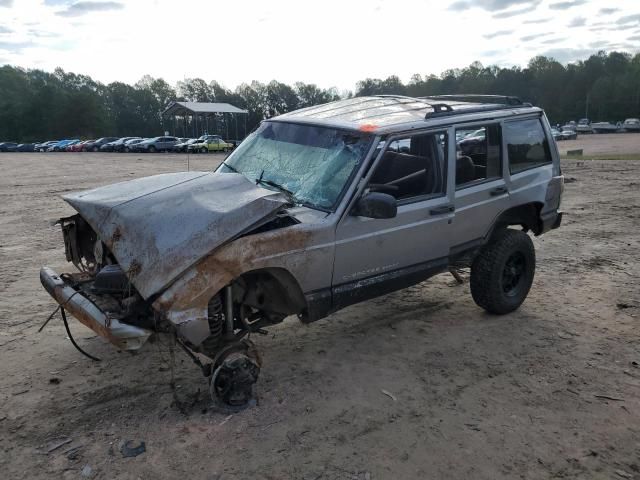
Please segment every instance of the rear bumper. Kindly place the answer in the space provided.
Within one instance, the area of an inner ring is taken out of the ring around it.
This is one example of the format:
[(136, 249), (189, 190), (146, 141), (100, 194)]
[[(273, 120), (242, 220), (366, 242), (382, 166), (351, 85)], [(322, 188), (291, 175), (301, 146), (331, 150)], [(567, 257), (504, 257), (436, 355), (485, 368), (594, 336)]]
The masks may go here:
[(541, 215), (542, 232), (540, 233), (545, 233), (553, 229), (557, 229), (561, 225), (563, 214), (564, 213), (560, 211), (554, 210), (554, 211)]
[(62, 306), (78, 320), (121, 350), (137, 350), (143, 345), (153, 332), (139, 327), (123, 323), (116, 319), (111, 318), (80, 292), (71, 287), (53, 270), (45, 266), (41, 268), (40, 279), (43, 286), (56, 302)]

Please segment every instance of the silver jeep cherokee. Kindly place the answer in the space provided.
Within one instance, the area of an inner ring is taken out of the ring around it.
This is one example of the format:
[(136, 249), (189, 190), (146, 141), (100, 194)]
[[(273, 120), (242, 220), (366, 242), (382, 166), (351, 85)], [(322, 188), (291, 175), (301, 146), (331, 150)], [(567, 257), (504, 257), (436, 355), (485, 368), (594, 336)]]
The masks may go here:
[(502, 314), (516, 310), (526, 298), (534, 277), (535, 254), (529, 231), (538, 236), (560, 225), (562, 214), (559, 209), (563, 185), (558, 152), (544, 111), (512, 97), (484, 96), (445, 96), (422, 98), (377, 96), (355, 98), (303, 109), (266, 120), (213, 172), (187, 172), (152, 176), (64, 196), (78, 214), (60, 220), (67, 258), (80, 272), (59, 274), (44, 266), (40, 274), (42, 284), (58, 303), (66, 326), (65, 310), (122, 350), (138, 350), (153, 333), (168, 332), (210, 378), (211, 396), (229, 405), (244, 405), (250, 400), (260, 367), (259, 357), (248, 336), (295, 314), (304, 322), (316, 321), (349, 305), (421, 282), (433, 275), (466, 266), (471, 266), (470, 286), (474, 302), (491, 313)]

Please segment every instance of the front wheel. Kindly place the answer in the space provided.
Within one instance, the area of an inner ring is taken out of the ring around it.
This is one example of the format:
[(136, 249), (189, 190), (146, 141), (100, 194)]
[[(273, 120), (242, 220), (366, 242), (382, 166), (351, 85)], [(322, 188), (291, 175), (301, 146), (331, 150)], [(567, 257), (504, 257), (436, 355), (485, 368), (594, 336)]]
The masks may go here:
[(154, 153), (156, 152), (156, 148), (152, 145), (148, 147), (148, 152), (150, 153)]
[(520, 230), (504, 229), (493, 236), (489, 243), (484, 247), (473, 261), (471, 272), (470, 285), (472, 296), (477, 305), (491, 313), (498, 314), (505, 314), (515, 310), (523, 303), (527, 296), (532, 284), (535, 272), (535, 251), (533, 243), (529, 235)]
[(208, 151), (209, 150), (205, 147), (202, 147), (200, 150), (201, 153), (207, 153)]

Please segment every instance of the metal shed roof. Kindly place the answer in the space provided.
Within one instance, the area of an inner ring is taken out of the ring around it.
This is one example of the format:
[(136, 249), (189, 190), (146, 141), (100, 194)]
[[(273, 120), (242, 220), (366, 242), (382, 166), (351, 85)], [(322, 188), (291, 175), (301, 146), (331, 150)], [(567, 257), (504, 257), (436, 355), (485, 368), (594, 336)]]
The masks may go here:
[(227, 103), (217, 103), (195, 102), (172, 102), (163, 112), (163, 116), (193, 114), (205, 114), (222, 113), (247, 114), (248, 110), (244, 110)]

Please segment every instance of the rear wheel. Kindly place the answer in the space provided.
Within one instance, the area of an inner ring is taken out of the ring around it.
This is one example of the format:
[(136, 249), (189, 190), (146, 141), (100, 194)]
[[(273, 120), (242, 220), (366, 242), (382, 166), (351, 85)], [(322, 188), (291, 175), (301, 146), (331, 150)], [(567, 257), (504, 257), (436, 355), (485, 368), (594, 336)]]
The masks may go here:
[(95, 145), (92, 149), (93, 152), (98, 152), (99, 150), (100, 149), (96, 146)]
[(148, 152), (150, 153), (154, 153), (156, 152), (156, 148), (152, 145), (148, 147)]
[(521, 305), (526, 298), (531, 287), (535, 272), (535, 250), (530, 236), (520, 230), (504, 229), (493, 236), (489, 244), (485, 246), (474, 260), (471, 271), (470, 285), (472, 296), (477, 305), (491, 313), (498, 314), (505, 314), (515, 310)]
[(208, 151), (209, 150), (205, 147), (202, 147), (200, 150), (201, 153), (207, 153)]

